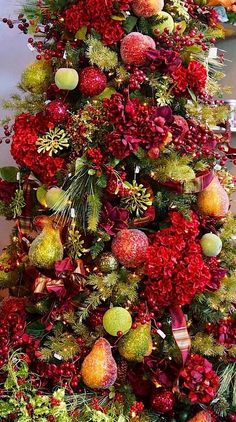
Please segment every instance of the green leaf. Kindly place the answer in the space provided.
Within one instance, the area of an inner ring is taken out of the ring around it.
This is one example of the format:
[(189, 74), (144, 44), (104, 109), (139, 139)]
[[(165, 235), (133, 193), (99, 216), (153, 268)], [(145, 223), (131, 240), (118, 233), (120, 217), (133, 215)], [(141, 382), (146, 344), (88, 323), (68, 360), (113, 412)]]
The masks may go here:
[(132, 31), (137, 23), (137, 18), (133, 16), (128, 16), (130, 17), (127, 17), (123, 24), (123, 27), (127, 34), (128, 33), (132, 32)]
[(45, 330), (43, 324), (38, 321), (35, 321), (27, 326), (26, 332), (29, 334), (31, 334), (36, 337), (40, 337), (44, 334)]
[(188, 87), (188, 91), (190, 95), (192, 100), (193, 100), (195, 103), (197, 99), (195, 93), (189, 88)]
[(8, 167), (4, 167), (0, 168), (0, 178), (4, 180), (4, 181), (11, 182), (16, 182), (17, 180), (17, 174), (19, 171), (20, 170), (16, 167), (12, 166), (6, 166)]

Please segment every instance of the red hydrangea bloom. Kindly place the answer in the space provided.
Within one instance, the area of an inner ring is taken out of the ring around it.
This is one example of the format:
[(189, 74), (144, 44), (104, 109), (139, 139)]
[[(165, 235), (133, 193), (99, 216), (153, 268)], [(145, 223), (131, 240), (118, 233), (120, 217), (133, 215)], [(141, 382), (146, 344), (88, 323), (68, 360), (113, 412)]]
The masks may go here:
[[(67, 9), (64, 14), (65, 22), (65, 26), (68, 31), (75, 33), (83, 26), (87, 26), (88, 30), (95, 29), (101, 36), (105, 45), (113, 44), (120, 41), (125, 33), (121, 22), (112, 19), (112, 15), (116, 15), (117, 11), (114, 6), (114, 2), (111, 0), (79, 0), (78, 2)], [(130, 0), (119, 0), (115, 3), (118, 5), (119, 10), (128, 10), (129, 6)]]
[(174, 80), (175, 86), (175, 90), (177, 93), (181, 93), (185, 92), (188, 86), (187, 77), (187, 71), (184, 67), (180, 66), (176, 68), (171, 75), (173, 80)]
[(182, 387), (187, 393), (190, 400), (195, 403), (200, 403), (205, 404), (211, 402), (215, 396), (219, 386), (219, 378), (215, 371), (212, 368), (212, 364), (206, 359), (200, 355), (192, 355), (180, 373), (180, 381), (183, 381)]
[(196, 95), (197, 95), (203, 92), (205, 88), (207, 80), (207, 71), (205, 66), (199, 62), (194, 60), (188, 64), (187, 73), (187, 79), (189, 87), (193, 90)]
[(14, 133), (11, 146), (11, 153), (16, 162), (21, 166), (29, 168), (40, 180), (43, 183), (51, 185), (56, 182), (56, 173), (64, 167), (65, 163), (64, 159), (59, 157), (52, 157), (46, 152), (40, 155), (37, 150), (36, 142), (40, 134), (45, 134), (48, 129), (47, 124), (48, 122), (41, 112), (34, 116), (27, 113), (23, 113), (15, 118)]
[(158, 307), (189, 304), (197, 293), (203, 292), (211, 281), (211, 274), (208, 267), (204, 261), (200, 244), (196, 239), (199, 233), (199, 221), (193, 212), (191, 220), (187, 220), (179, 212), (174, 212), (170, 214), (171, 226), (158, 232), (150, 238), (151, 242), (147, 252), (145, 271), (149, 279), (145, 283), (144, 295), (150, 305), (154, 307)]

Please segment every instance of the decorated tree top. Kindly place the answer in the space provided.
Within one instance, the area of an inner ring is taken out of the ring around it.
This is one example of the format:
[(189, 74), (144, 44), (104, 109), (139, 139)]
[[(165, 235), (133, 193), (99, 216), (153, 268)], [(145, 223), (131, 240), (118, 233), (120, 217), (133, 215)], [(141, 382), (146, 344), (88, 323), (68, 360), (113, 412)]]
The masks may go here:
[(234, 372), (235, 348), (235, 242), (236, 230), (234, 217), (229, 213), (231, 194), (234, 190), (234, 180), (225, 167), (226, 162), (235, 158), (228, 121), (229, 109), (221, 97), (228, 88), (219, 85), (224, 73), (224, 57), (217, 54), (216, 39), (224, 37), (224, 29), (219, 22), (217, 10), (205, 1), (159, 0), (41, 0), (27, 3), (17, 20), (2, 19), (11, 28), (16, 24), (28, 37), (28, 44), (37, 57), (23, 72), (19, 86), (23, 95), (15, 95), (4, 105), (16, 111), (13, 122), (5, 122), (3, 139), (8, 143), (17, 167), (0, 168), (0, 206), (2, 215), (17, 222), (11, 242), (0, 257), (0, 288), (9, 287), (9, 296), (1, 304), (3, 319), (0, 338), (3, 398), (0, 402), (0, 415), (7, 420), (32, 421), (103, 421), (107, 422), (144, 421), (233, 421), (235, 407), (235, 390), (228, 375)]

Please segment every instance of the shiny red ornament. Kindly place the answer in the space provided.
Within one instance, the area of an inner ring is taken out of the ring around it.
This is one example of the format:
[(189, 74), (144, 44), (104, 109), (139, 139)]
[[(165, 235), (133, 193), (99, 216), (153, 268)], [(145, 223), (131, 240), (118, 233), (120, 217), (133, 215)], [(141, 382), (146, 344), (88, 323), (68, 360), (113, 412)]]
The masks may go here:
[(48, 115), (49, 121), (54, 123), (56, 124), (63, 123), (68, 119), (69, 115), (67, 108), (67, 106), (63, 101), (59, 100), (53, 100), (55, 101), (51, 101), (46, 107), (46, 112)]
[(92, 97), (98, 95), (106, 88), (107, 80), (106, 75), (99, 69), (93, 66), (91, 66), (83, 69), (80, 74), (79, 79), (79, 89), (82, 94), (86, 97)]
[(148, 246), (148, 239), (146, 235), (141, 231), (137, 229), (123, 229), (118, 232), (112, 243), (112, 252), (121, 264), (128, 268), (136, 268), (140, 266), (144, 262), (146, 258), (146, 253)]
[(172, 392), (167, 390), (163, 390), (161, 391), (157, 390), (152, 394), (151, 399), (151, 407), (152, 407), (154, 411), (162, 413), (170, 413), (173, 409), (175, 401), (174, 396)]

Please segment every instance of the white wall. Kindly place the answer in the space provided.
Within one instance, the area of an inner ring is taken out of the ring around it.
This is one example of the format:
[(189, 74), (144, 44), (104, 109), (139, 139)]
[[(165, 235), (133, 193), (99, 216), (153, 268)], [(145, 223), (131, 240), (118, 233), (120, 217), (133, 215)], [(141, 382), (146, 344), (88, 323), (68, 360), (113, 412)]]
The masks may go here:
[[(19, 81), (21, 73), (27, 64), (34, 60), (34, 56), (27, 46), (27, 36), (22, 33), (17, 27), (17, 24), (13, 29), (9, 29), (7, 25), (0, 22), (0, 120), (6, 115), (10, 114), (1, 108), (2, 100), (8, 99), (10, 95), (16, 92), (16, 86)], [(20, 5), (24, 1), (10, 0), (0, 0), (0, 17), (12, 18), (18, 15), (20, 10)], [(0, 251), (8, 242), (9, 234), (13, 223), (0, 218)], [(0, 145), (0, 167), (14, 163), (9, 152), (10, 147), (4, 143)]]

